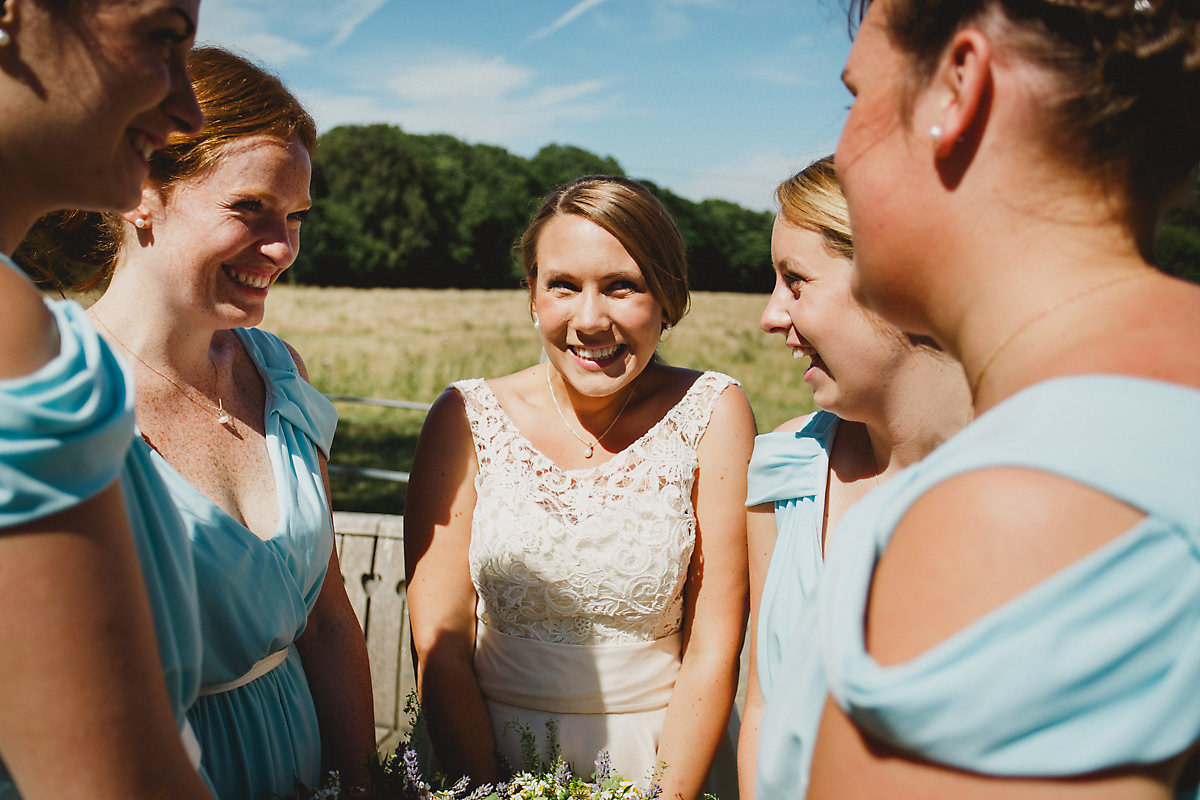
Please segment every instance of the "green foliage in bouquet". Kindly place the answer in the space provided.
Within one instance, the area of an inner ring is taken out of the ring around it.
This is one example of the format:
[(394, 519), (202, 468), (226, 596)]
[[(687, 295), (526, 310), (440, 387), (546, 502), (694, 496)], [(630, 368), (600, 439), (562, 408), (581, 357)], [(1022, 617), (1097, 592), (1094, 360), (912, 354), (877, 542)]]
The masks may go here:
[(544, 759), (539, 753), (536, 739), (527, 723), (517, 723), (506, 729), (515, 731), (520, 737), (524, 769), (498, 784), (485, 784), (472, 789), (466, 776), (450, 786), (448, 777), (435, 773), (425, 775), (414, 739), (420, 736), (419, 708), (414, 694), (409, 696), (406, 707), (414, 733), (388, 756), (369, 765), (372, 782), (371, 789), (342, 787), (339, 773), (330, 772), (316, 789), (299, 786), (293, 800), (656, 800), (660, 793), (656, 782), (652, 784), (649, 791), (644, 790), (627, 778), (613, 771), (607, 751), (600, 751), (595, 762), (595, 771), (587, 778), (576, 775), (562, 757), (557, 743), (556, 726), (552, 721), (547, 723), (548, 751)]

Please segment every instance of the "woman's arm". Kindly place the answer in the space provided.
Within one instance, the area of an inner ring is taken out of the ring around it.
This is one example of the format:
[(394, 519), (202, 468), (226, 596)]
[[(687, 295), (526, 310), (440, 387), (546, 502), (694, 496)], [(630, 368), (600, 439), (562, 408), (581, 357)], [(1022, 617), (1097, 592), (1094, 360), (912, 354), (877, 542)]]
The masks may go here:
[(754, 800), (758, 736), (763, 706), (763, 699), (758, 679), (757, 651), (759, 614), (764, 583), (777, 536), (777, 531), (772, 503), (765, 503), (747, 509), (746, 527), (749, 559), (749, 657), (747, 695), (740, 729), (738, 747), (738, 771), (739, 797), (743, 800)]
[(476, 783), (493, 782), (501, 777), (490, 719), (473, 670), (477, 596), (469, 573), (468, 554), (476, 495), (473, 483), (477, 468), (473, 444), (461, 396), (451, 388), (440, 397), (427, 416), (414, 457), (405, 510), (405, 558), (408, 581), (408, 603), (416, 667), (416, 680), (426, 722), (442, 769), (452, 780), (466, 774)]
[(0, 753), (22, 796), (28, 800), (71, 798), (211, 798), (184, 751), (163, 680), (150, 609), (119, 486), (114, 484), (97, 496), (66, 511), (20, 527), (0, 530), (0, 628), (4, 631), (0, 653)]
[[(367, 766), (375, 753), (374, 708), (369, 662), (364, 635), (348, 599), (335, 546), (332, 552), (321, 590), (309, 616), (305, 630), (296, 643), (302, 659), (318, 718), (321, 735), (323, 770), (339, 770), (346, 787), (366, 787), (369, 781)], [(330, 497), (326, 460), (322, 457), (320, 461), (326, 496)]]
[[(316, 709), (321, 737), (323, 770), (339, 770), (346, 787), (366, 787), (369, 781), (368, 764), (375, 754), (374, 707), (369, 661), (364, 635), (348, 599), (335, 546), (332, 550), (322, 586), (303, 633), (296, 641)], [(319, 455), (318, 459), (326, 498), (332, 501), (326, 458)], [(309, 377), (305, 363), (296, 350), (284, 342), (301, 376), (307, 381)]]
[(698, 449), (699, 468), (693, 494), (697, 523), (696, 544), (689, 567), (685, 600), (682, 665), (668, 707), (657, 758), (666, 765), (660, 782), (665, 800), (698, 798), (726, 727), (737, 685), (739, 660), (747, 613), (746, 475), (755, 433), (753, 415), (742, 391), (732, 386), (719, 397), (708, 427)]
[[(959, 475), (933, 488), (913, 504), (901, 521), (875, 571), (867, 614), (867, 647), (874, 659), (886, 667), (907, 661), (1129, 529), (1143, 517), (1140, 511), (1063, 477), (1022, 469), (988, 469)], [(1054, 779), (1006, 779), (975, 775), (923, 762), (864, 736), (834, 702), (828, 700), (821, 719), (813, 760), (809, 798), (896, 798), (954, 797), (963, 800), (989, 800), (993, 798), (1167, 800), (1183, 757), (1159, 765), (1122, 767), (1094, 775)], [(1030, 670), (1055, 655), (1030, 653)]]

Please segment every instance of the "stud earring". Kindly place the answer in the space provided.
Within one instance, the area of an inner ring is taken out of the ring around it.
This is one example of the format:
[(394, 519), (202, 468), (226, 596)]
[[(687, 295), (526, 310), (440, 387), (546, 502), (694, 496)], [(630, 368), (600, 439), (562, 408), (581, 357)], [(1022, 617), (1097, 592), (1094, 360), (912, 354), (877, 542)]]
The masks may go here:
[(938, 125), (935, 124), (930, 127), (929, 131), (929, 135), (931, 139), (936, 143), (939, 141), (942, 135), (942, 128)]
[(144, 217), (139, 216), (134, 219), (134, 223), (135, 227), (139, 229), (143, 229), (147, 228), (149, 223)]
[(11, 42), (11, 36), (6, 29), (0, 28), (0, 47), (4, 47), (8, 46)]
[(540, 320), (535, 316), (533, 320), (533, 325), (534, 329), (540, 329)]

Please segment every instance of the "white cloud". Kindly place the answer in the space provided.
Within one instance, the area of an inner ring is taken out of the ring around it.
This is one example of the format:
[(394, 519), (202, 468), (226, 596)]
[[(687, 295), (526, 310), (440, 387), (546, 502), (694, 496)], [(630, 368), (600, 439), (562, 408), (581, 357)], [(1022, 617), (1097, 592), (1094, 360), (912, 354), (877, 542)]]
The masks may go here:
[(539, 40), (551, 35), (567, 25), (591, 9), (604, 3), (609, 0), (581, 0), (579, 2), (549, 25), (536, 31), (528, 37), (527, 42)]
[(332, 48), (338, 46), (347, 40), (359, 26), (385, 5), (389, 0), (354, 0), (350, 2), (346, 0), (340, 0), (339, 11), (343, 17), (342, 23), (328, 46)]
[(311, 56), (312, 50), (300, 42), (289, 40), (273, 34), (251, 32), (247, 31), (233, 37), (197, 39), (197, 45), (215, 44), (247, 57), (252, 61), (263, 64), (275, 71), (282, 65), (301, 61)]
[(711, 8), (720, 6), (719, 0), (659, 0), (651, 7), (650, 28), (658, 39), (666, 41), (682, 39), (689, 35), (693, 28), (693, 19), (692, 10), (696, 8)]
[(313, 117), (322, 132), (341, 125), (379, 123), (399, 124), (401, 121), (397, 115), (397, 110), (394, 104), (380, 103), (378, 99), (367, 95), (332, 92), (322, 89), (314, 89), (309, 91), (297, 90), (298, 98)]
[(383, 83), (400, 97), (400, 99), (414, 103), (459, 102), (486, 100), (518, 91), (529, 85), (534, 78), (531, 70), (511, 63), (502, 57), (484, 57), (467, 55), (451, 57), (445, 61), (419, 64), (405, 68)]
[(358, 67), (359, 79), (350, 81), (344, 91), (313, 90), (301, 95), (323, 131), (340, 124), (383, 122), (396, 124), (413, 133), (446, 132), (469, 141), (495, 143), (518, 152), (530, 152), (552, 140), (573, 140), (576, 126), (621, 113), (611, 83), (600, 78), (553, 85), (533, 70), (498, 56), (441, 52), (407, 56), (414, 60), (397, 62), (394, 57), (377, 58)]
[(802, 152), (761, 151), (690, 173), (670, 183), (676, 192), (694, 200), (719, 197), (752, 209), (774, 211), (774, 190), (781, 181), (828, 153), (832, 149)]
[(315, 51), (336, 47), (346, 41), (360, 25), (382, 8), (389, 0), (337, 0), (337, 24), (331, 25), (329, 3), (325, 0), (205, 0), (201, 6), (198, 41), (216, 44), (245, 53), (274, 67), (299, 62), (312, 57)]

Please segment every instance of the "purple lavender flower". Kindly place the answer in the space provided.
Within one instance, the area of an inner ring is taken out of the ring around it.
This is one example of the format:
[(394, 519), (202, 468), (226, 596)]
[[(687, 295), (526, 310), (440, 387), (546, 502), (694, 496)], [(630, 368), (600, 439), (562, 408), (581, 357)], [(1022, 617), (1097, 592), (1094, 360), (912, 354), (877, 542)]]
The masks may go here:
[(403, 761), (405, 769), (405, 778), (408, 783), (419, 790), (424, 791), (428, 790), (430, 787), (423, 779), (416, 751), (406, 745), (404, 749)]
[(595, 769), (595, 779), (598, 783), (608, 778), (611, 773), (611, 762), (609, 754), (606, 749), (602, 749), (598, 753), (594, 763)]

